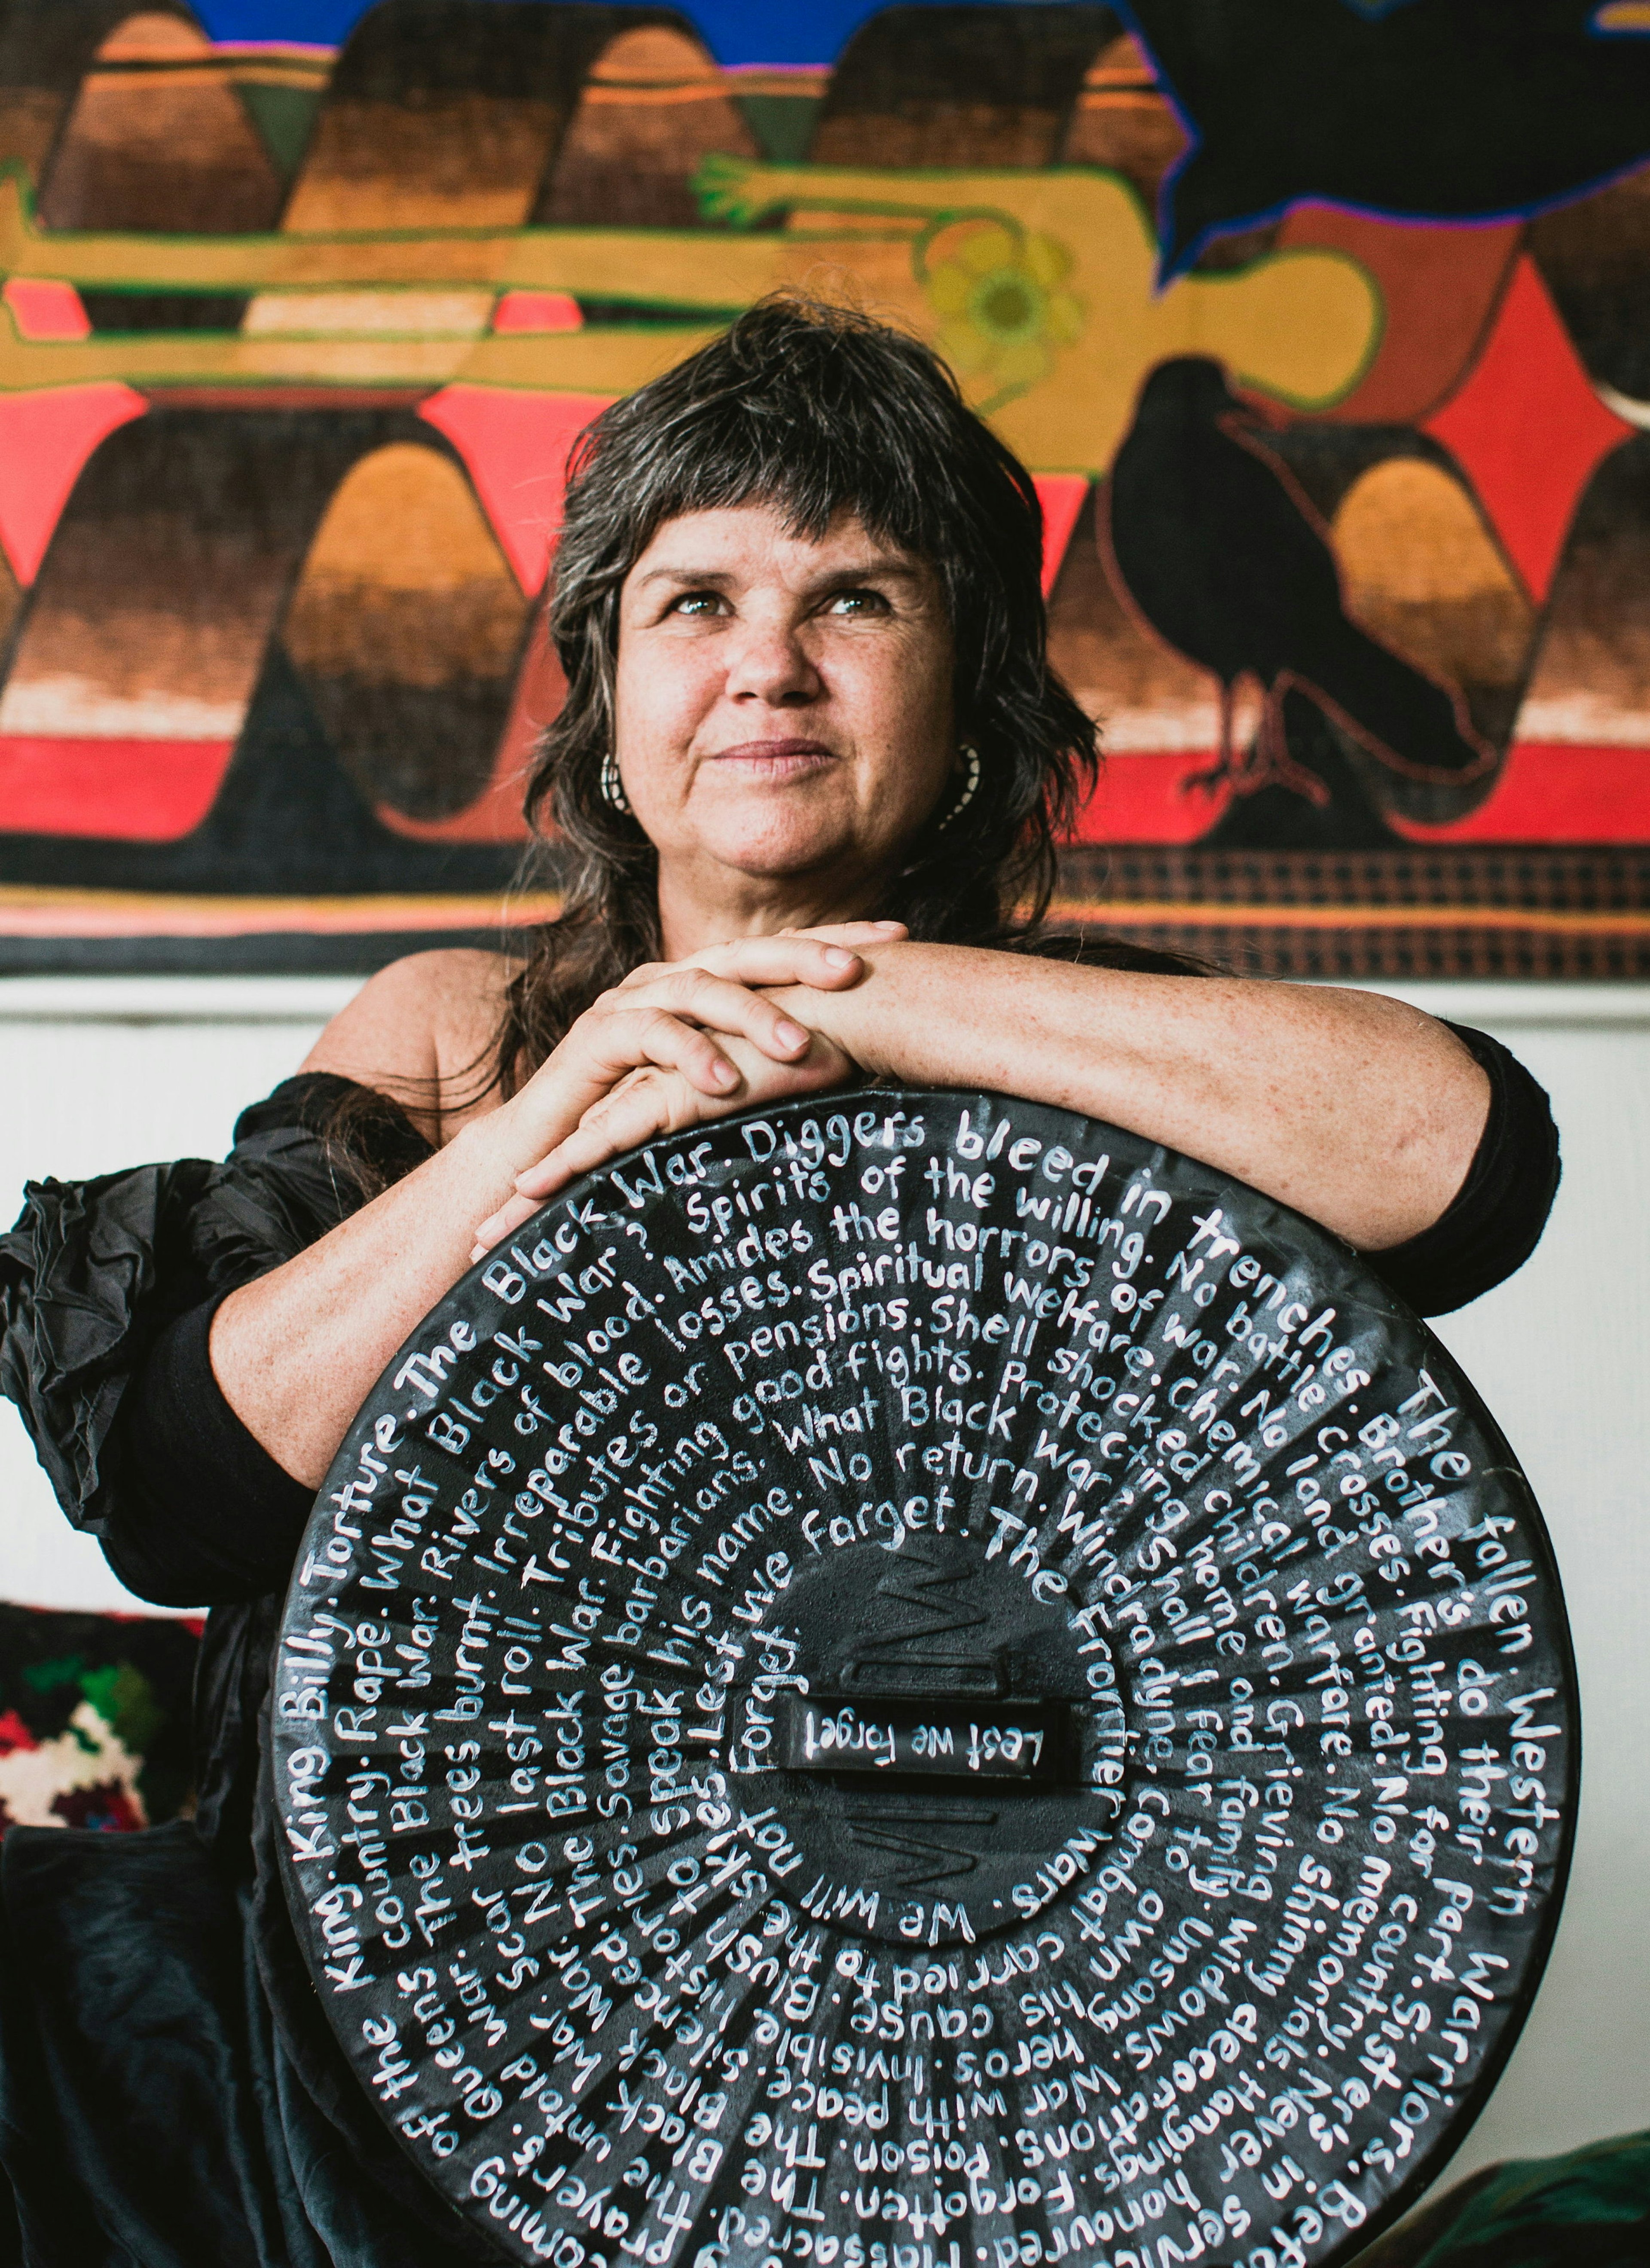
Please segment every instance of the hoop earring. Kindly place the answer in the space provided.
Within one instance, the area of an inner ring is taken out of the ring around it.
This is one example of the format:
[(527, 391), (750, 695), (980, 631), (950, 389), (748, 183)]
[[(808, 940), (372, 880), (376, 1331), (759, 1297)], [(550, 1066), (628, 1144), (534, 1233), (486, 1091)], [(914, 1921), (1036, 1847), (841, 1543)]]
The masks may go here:
[(957, 820), (976, 794), (980, 784), (982, 767), (977, 749), (969, 745), (963, 745), (959, 751), (965, 766), (965, 778), (960, 795), (939, 824), (939, 831), (943, 831)]
[(600, 778), (600, 792), (602, 798), (616, 813), (630, 815), (630, 808), (625, 797), (615, 754), (610, 749), (603, 758)]

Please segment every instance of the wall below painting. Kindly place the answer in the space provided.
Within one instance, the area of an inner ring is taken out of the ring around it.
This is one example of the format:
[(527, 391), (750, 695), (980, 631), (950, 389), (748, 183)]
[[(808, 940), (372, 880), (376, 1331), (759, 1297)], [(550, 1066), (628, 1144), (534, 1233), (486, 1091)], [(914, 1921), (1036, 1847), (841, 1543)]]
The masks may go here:
[[(1650, 1721), (1650, 1541), (1646, 1537), (1643, 1474), (1650, 1469), (1650, 1408), (1641, 1378), (1650, 1327), (1650, 987), (1457, 984), (1393, 988), (1427, 1009), (1491, 1029), (1514, 1047), (1551, 1092), (1565, 1141), (1565, 1178), (1548, 1238), (1519, 1278), (1441, 1327), (1521, 1457), (1551, 1527), (1570, 1607), (1584, 1693), (1586, 1760), (1580, 1828), (1569, 1898), (1546, 1982), (1513, 2062), (1453, 2170), (1505, 2157), (1541, 2154), (1650, 2123), (1650, 1974), (1642, 1957), (1642, 1884), (1650, 1874), (1650, 1807), (1643, 1801), (1642, 1730)], [(237, 1110), (295, 1067), (325, 1019), (354, 989), (350, 979), (110, 979), (0, 981), (0, 1055), (13, 1106), (0, 1126), (0, 1214), (9, 1214), (26, 1175), (83, 1176), (143, 1159), (222, 1154)], [(12, 1410), (0, 1409), (0, 1597), (56, 1606), (130, 1606), (92, 1543), (63, 1527)]]

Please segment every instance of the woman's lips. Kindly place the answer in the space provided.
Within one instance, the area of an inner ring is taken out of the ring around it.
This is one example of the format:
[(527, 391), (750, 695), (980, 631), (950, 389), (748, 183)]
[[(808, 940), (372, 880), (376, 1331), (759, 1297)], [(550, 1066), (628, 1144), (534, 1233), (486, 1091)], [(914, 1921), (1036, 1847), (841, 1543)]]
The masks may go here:
[(816, 741), (799, 739), (756, 740), (713, 752), (705, 761), (719, 765), (735, 763), (772, 776), (783, 777), (799, 776), (839, 761), (836, 752)]

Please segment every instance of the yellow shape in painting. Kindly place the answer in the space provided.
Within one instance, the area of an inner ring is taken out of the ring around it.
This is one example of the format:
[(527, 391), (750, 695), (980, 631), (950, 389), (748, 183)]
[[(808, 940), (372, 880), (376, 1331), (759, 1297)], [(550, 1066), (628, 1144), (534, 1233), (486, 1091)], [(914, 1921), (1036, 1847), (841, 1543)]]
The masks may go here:
[[(1086, 167), (1030, 172), (902, 173), (863, 169), (750, 165), (718, 157), (702, 166), (697, 187), (708, 217), (745, 226), (779, 209), (925, 219), (935, 239), (963, 223), (994, 224), (998, 232), (976, 257), (1048, 294), (1043, 274), (1055, 287), (1049, 319), (1035, 338), (1041, 355), (982, 352), (978, 299), (961, 275), (924, 290), (921, 269), (929, 237), (918, 238), (911, 284), (898, 294), (902, 313), (953, 358), (972, 401), (991, 411), (999, 432), (1034, 467), (1104, 470), (1129, 423), (1140, 380), (1161, 359), (1194, 352), (1222, 360), (1236, 381), (1301, 407), (1322, 408), (1344, 396), (1366, 368), (1380, 335), (1381, 299), (1366, 271), (1342, 254), (1303, 250), (1269, 254), (1245, 269), (1180, 277), (1160, 292), (1154, 288), (1156, 241), (1133, 188), (1117, 175)], [(791, 236), (798, 271), (824, 254), (824, 241)], [(853, 267), (853, 239), (842, 239), (838, 257)], [(1005, 357), (1017, 398), (1004, 401)]]
[(959, 374), (992, 391), (982, 406), (989, 410), (1050, 376), (1058, 347), (1073, 343), (1082, 333), (1082, 305), (1063, 286), (1073, 263), (1069, 251), (1055, 239), (1035, 232), (1023, 236), (991, 219), (944, 227), (922, 250), (921, 271), (930, 305), (940, 319), (937, 344)]
[[(711, 236), (702, 231), (568, 226), (193, 236), (114, 231), (51, 231), (39, 227), (26, 182), (18, 169), (0, 165), (0, 276), (52, 277), (86, 290), (212, 293), (320, 292), (534, 289), (681, 309), (686, 313), (738, 308), (784, 278), (796, 261), (776, 236)], [(856, 237), (853, 266), (862, 273), (884, 247)], [(902, 273), (909, 265), (909, 229), (893, 232), (891, 249)], [(810, 260), (828, 239), (814, 236)]]
[(473, 581), (512, 583), (505, 563), (461, 471), (433, 447), (417, 443), (388, 443), (356, 464), (335, 490), (311, 546), (304, 572), (338, 583), (370, 583), (386, 589), (448, 595)]
[[(1344, 254), (1306, 248), (1267, 255), (1243, 270), (1180, 277), (1160, 292), (1154, 288), (1156, 246), (1145, 210), (1127, 181), (1100, 169), (932, 173), (770, 166), (719, 155), (703, 162), (696, 187), (709, 217), (740, 226), (775, 210), (852, 217), (852, 233), (792, 227), (770, 233), (578, 228), (194, 238), (38, 230), (18, 179), (0, 180), (0, 269), (105, 288), (299, 292), (540, 289), (677, 308), (681, 328), (599, 324), (563, 338), (438, 335), (399, 337), (379, 327), (398, 311), (365, 299), (326, 337), (151, 334), (70, 342), (23, 342), (0, 310), (0, 390), (116, 378), (136, 386), (305, 384), (428, 386), (454, 380), (549, 390), (628, 392), (697, 346), (736, 309), (778, 286), (843, 290), (902, 319), (952, 359), (969, 396), (1016, 451), (1036, 468), (1105, 471), (1131, 421), (1140, 380), (1159, 361), (1188, 352), (1218, 357), (1240, 384), (1304, 408), (1327, 407), (1355, 385), (1377, 343), (1381, 302), (1366, 271)], [(323, 328), (312, 300), (305, 326)]]
[(1509, 687), (1521, 681), (1536, 616), (1468, 494), (1443, 468), (1417, 459), (1400, 458), (1375, 466), (1353, 483), (1335, 514), (1331, 532), (1349, 608), (1366, 627), (1420, 666), (1462, 687)]

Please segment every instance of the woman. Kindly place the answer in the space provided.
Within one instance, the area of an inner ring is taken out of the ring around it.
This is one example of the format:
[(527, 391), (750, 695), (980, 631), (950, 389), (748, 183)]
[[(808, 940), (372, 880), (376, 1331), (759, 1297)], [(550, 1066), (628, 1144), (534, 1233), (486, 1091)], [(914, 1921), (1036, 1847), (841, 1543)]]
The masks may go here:
[(4, 1895), (11, 1939), (4, 2150), (35, 2261), (382, 2264), (490, 2257), (402, 2161), (338, 2055), (297, 1959), (254, 1775), (274, 1615), (312, 1499), (356, 1408), (396, 1346), (484, 1247), (578, 1172), (660, 1130), (866, 1077), (999, 1088), (1116, 1121), (1254, 1182), (1358, 1245), (1414, 1304), (1440, 1312), (1499, 1281), (1534, 1246), (1556, 1184), (1556, 1142), (1541, 1092), (1497, 1044), (1374, 996), (1228, 979), (1153, 954), (1044, 937), (1055, 836), (1094, 763), (1094, 729), (1046, 666), (1035, 491), (924, 349), (858, 316), (777, 301), (593, 424), (568, 490), (551, 619), (571, 690), (531, 781), (529, 812), (553, 814), (580, 862), (566, 913), (514, 961), (473, 952), (426, 954), (385, 970), (328, 1028), (299, 1075), (242, 1117), (233, 1155), (39, 1190), (0, 1255), (5, 1389), (21, 1403), (62, 1499), (134, 1589), (160, 1602), (214, 1604), (202, 1669), (202, 1810), (195, 1825), (130, 1838), (11, 1837)]

